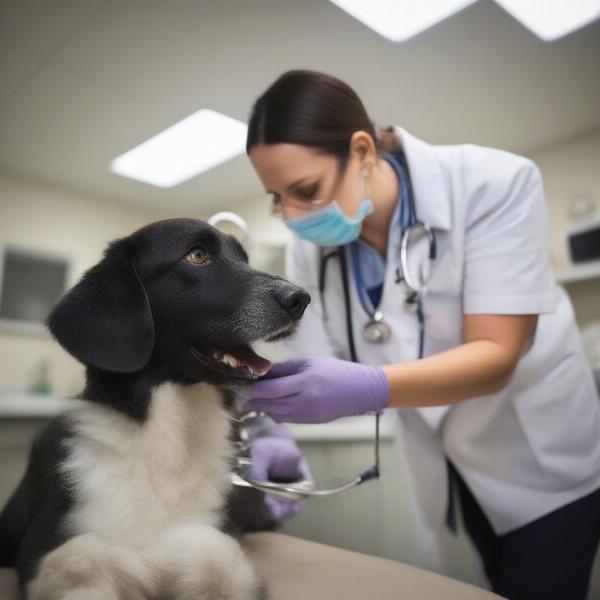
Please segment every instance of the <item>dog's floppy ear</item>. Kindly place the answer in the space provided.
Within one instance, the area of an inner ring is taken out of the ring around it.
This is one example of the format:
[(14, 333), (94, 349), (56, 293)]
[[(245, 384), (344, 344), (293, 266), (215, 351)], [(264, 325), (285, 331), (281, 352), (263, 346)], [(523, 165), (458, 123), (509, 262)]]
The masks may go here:
[(122, 372), (134, 372), (145, 366), (151, 356), (154, 345), (154, 324), (146, 291), (125, 245), (126, 238), (112, 243), (108, 248), (102, 261), (87, 271), (76, 285), (60, 299), (47, 319), (47, 324), (54, 337), (71, 354), (81, 362), (104, 370)]

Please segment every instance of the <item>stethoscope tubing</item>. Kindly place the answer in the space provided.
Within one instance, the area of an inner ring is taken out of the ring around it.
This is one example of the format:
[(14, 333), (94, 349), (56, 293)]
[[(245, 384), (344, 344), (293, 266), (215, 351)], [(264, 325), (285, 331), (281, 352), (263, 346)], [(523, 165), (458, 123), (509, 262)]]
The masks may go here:
[[(379, 460), (380, 452), (380, 413), (376, 413), (375, 418), (375, 462), (373, 466), (346, 483), (336, 487), (322, 490), (315, 489), (312, 482), (306, 481), (295, 483), (286, 483), (256, 480), (245, 474), (252, 463), (252, 459), (237, 455), (236, 460), (236, 466), (231, 473), (231, 481), (233, 485), (253, 488), (266, 493), (293, 500), (300, 500), (312, 497), (323, 497), (333, 495), (348, 490), (369, 480), (380, 477), (380, 464)], [(242, 443), (241, 450), (247, 449), (247, 445)], [(243, 422), (243, 418), (238, 420)]]
[(267, 493), (294, 500), (300, 500), (312, 497), (321, 497), (333, 495), (347, 490), (365, 481), (359, 476), (347, 483), (334, 488), (323, 490), (319, 490), (307, 488), (267, 481), (259, 481), (246, 477), (239, 473), (232, 473), (232, 482), (236, 485), (245, 485)]
[[(431, 271), (431, 264), (436, 256), (436, 239), (433, 230), (426, 224), (417, 219), (411, 187), (406, 173), (400, 164), (394, 160), (393, 165), (400, 179), (405, 195), (400, 214), (403, 230), (400, 247), (400, 267), (397, 271), (396, 283), (403, 282), (408, 292), (407, 303), (415, 305), (419, 328), (419, 340), (418, 359), (422, 358), (424, 353), (425, 320), (423, 311), (422, 300)], [(255, 480), (245, 474), (245, 469), (251, 464), (251, 460), (237, 456), (237, 467), (231, 472), (231, 480), (234, 485), (253, 488), (263, 492), (293, 500), (299, 500), (315, 497), (325, 497), (346, 491), (366, 481), (380, 477), (379, 461), (380, 447), (380, 413), (376, 413), (375, 418), (375, 465), (346, 483), (336, 487), (322, 490), (314, 489), (312, 482), (288, 483)], [(321, 249), (319, 272), (319, 287), (324, 317), (327, 318), (326, 308), (323, 301), (327, 261), (333, 256), (338, 255), (340, 264), (346, 319), (348, 341), (351, 361), (359, 362), (356, 350), (351, 312), (351, 298), (349, 288), (347, 261), (344, 247), (339, 247), (328, 253)], [(423, 231), (428, 239), (429, 247), (427, 272), (421, 274), (421, 281), (417, 282), (412, 279), (408, 263), (408, 250), (410, 235), (416, 230)], [(364, 308), (362, 296), (358, 293)]]
[[(406, 302), (414, 307), (417, 316), (419, 332), (418, 359), (424, 358), (425, 331), (425, 315), (423, 309), (423, 297), (427, 291), (427, 284), (432, 272), (432, 265), (437, 255), (437, 242), (435, 233), (429, 225), (419, 220), (417, 216), (410, 181), (401, 160), (391, 155), (391, 163), (401, 182), (400, 222), (402, 230), (400, 245), (399, 265), (396, 271), (396, 283), (402, 283), (406, 289), (407, 293)], [(346, 250), (347, 246), (341, 246), (327, 252), (320, 248), (319, 281), (319, 289), (324, 319), (327, 319), (327, 309), (324, 298), (326, 279), (326, 269), (329, 259), (334, 256), (338, 256), (340, 264), (345, 308), (348, 344), (352, 360), (358, 363), (351, 313), (351, 296), (349, 290)], [(416, 230), (425, 234), (429, 247), (425, 271), (420, 273), (420, 281), (415, 281), (411, 274), (408, 261), (409, 244), (411, 236)], [(381, 317), (381, 310), (369, 311), (360, 289), (357, 290), (363, 309), (373, 318), (375, 312)], [(355, 280), (362, 282), (360, 274), (355, 273)], [(356, 255), (353, 264), (356, 272)]]

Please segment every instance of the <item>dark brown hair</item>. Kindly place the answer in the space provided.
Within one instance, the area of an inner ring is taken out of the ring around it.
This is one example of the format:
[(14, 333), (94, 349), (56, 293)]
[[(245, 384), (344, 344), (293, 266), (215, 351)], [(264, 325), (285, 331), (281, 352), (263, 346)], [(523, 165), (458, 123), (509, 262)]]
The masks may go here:
[(366, 131), (373, 139), (378, 153), (382, 150), (381, 138), (377, 135), (375, 126), (369, 117), (362, 102), (356, 93), (349, 85), (334, 77), (320, 72), (307, 70), (292, 70), (284, 73), (257, 99), (252, 108), (249, 121), (246, 148), (247, 153), (257, 144), (289, 143), (312, 147), (324, 153), (337, 157), (343, 169), (349, 154), (349, 144), (354, 131)]

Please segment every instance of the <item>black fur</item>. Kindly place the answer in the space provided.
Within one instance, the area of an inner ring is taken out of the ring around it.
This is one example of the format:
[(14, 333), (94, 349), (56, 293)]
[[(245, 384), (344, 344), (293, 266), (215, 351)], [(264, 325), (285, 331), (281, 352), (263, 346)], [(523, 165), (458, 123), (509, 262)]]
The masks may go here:
[(68, 487), (58, 471), (58, 467), (66, 452), (61, 442), (70, 434), (65, 420), (60, 417), (50, 422), (36, 437), (32, 445), (25, 474), (19, 485), (9, 500), (0, 517), (0, 567), (16, 567), (20, 584), (24, 585), (33, 575), (38, 561), (49, 551), (66, 541), (59, 525), (60, 520), (72, 506), (72, 502)]
[[(284, 280), (249, 268), (245, 251), (235, 239), (220, 233), (205, 223), (191, 219), (173, 219), (153, 223), (109, 245), (101, 262), (86, 272), (80, 281), (58, 303), (48, 319), (48, 327), (62, 346), (86, 366), (86, 386), (79, 398), (110, 406), (141, 423), (147, 418), (152, 388), (166, 381), (188, 384), (205, 381), (223, 389), (223, 404), (229, 408), (233, 401), (233, 392), (253, 381), (248, 372), (223, 368), (210, 359), (210, 349), (228, 350), (261, 339), (286, 335), (300, 318), (310, 298), (306, 292)], [(50, 423), (34, 440), (25, 475), (0, 515), (0, 567), (17, 567), (21, 588), (32, 578), (41, 557), (67, 540), (60, 523), (73, 505), (74, 499), (59, 468), (67, 453), (64, 443), (71, 434), (66, 420), (60, 417)], [(262, 494), (253, 490), (234, 488), (227, 502), (223, 529), (233, 534), (275, 527), (265, 508)], [(196, 248), (209, 259), (200, 265), (189, 261), (189, 253)]]

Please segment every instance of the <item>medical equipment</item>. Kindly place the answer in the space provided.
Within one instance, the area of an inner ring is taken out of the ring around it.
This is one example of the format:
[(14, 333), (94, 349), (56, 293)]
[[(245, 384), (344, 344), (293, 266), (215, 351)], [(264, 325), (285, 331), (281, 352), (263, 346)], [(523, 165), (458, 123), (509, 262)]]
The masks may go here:
[[(251, 438), (249, 429), (252, 422), (265, 417), (265, 413), (250, 411), (239, 416), (236, 420), (239, 424), (239, 441), (235, 442), (236, 450), (233, 468), (231, 474), (231, 480), (234, 485), (244, 487), (250, 487), (267, 493), (294, 500), (299, 500), (304, 498), (329, 496), (349, 489), (371, 479), (379, 477), (379, 448), (380, 444), (379, 425), (379, 419), (377, 414), (375, 426), (375, 461), (373, 466), (367, 469), (346, 483), (337, 487), (323, 490), (316, 490), (312, 481), (281, 482), (256, 480), (251, 477), (250, 470), (253, 461), (250, 456)], [(246, 222), (235, 213), (222, 212), (216, 214), (208, 220), (209, 224), (216, 226), (222, 222), (229, 222), (238, 226), (246, 237), (248, 230)]]
[[(402, 234), (400, 244), (399, 261), (396, 270), (395, 282), (403, 285), (406, 291), (405, 303), (416, 312), (419, 329), (419, 339), (418, 358), (422, 358), (424, 354), (425, 319), (423, 309), (423, 298), (426, 293), (437, 251), (436, 237), (432, 229), (426, 224), (418, 220), (404, 156), (391, 154), (386, 156), (400, 179), (400, 203), (399, 218)], [(353, 271), (358, 295), (364, 310), (369, 315), (370, 319), (363, 328), (363, 335), (369, 342), (384, 343), (390, 338), (391, 330), (385, 322), (382, 312), (374, 307), (366, 291), (360, 269), (357, 244), (349, 244)], [(326, 269), (329, 259), (337, 255), (340, 263), (345, 307), (348, 344), (352, 360), (357, 362), (357, 358), (351, 314), (350, 297), (348, 281), (346, 250), (347, 246), (341, 246), (329, 251), (321, 247), (319, 271), (319, 288), (325, 319), (327, 314), (324, 300)], [(409, 247), (421, 238), (425, 238), (428, 246), (426, 260), (418, 266), (416, 274), (409, 261)]]
[[(424, 316), (422, 303), (432, 271), (432, 264), (436, 257), (436, 239), (433, 230), (417, 218), (412, 191), (402, 155), (397, 159), (389, 154), (389, 159), (400, 180), (400, 221), (402, 232), (399, 262), (396, 272), (395, 283), (403, 283), (407, 292), (406, 301), (408, 305), (415, 307), (419, 325), (419, 344), (418, 357), (422, 359), (424, 351)], [(270, 493), (293, 499), (298, 499), (332, 495), (349, 489), (366, 481), (380, 477), (379, 462), (379, 438), (380, 412), (375, 417), (375, 464), (352, 480), (338, 487), (325, 490), (316, 490), (311, 482), (304, 481), (292, 483), (265, 481), (261, 482), (251, 479), (247, 473), (251, 462), (249, 458), (238, 455), (232, 478), (235, 485), (246, 485)], [(389, 339), (391, 331), (383, 319), (383, 314), (372, 305), (364, 287), (355, 245), (351, 244), (353, 267), (358, 294), (365, 312), (371, 317), (363, 330), (363, 334), (368, 341), (382, 343)], [(323, 302), (327, 261), (333, 256), (338, 256), (340, 262), (346, 318), (348, 343), (352, 361), (358, 362), (352, 322), (346, 252), (346, 246), (340, 246), (326, 254), (322, 247), (319, 272), (319, 291)], [(416, 237), (425, 237), (428, 244), (426, 263), (420, 265), (416, 277), (411, 271), (409, 261), (409, 245)], [(249, 418), (258, 418), (257, 414)]]
[(567, 230), (567, 240), (570, 257), (572, 262), (577, 264), (580, 263), (600, 260), (600, 217), (594, 217), (585, 220)]
[[(226, 223), (232, 224), (238, 228), (236, 237), (242, 244), (247, 244), (249, 235), (248, 226), (245, 220), (237, 214), (229, 211), (223, 211), (213, 214), (207, 221), (208, 224), (218, 229), (222, 229), (219, 225)], [(223, 229), (225, 233), (229, 232), (225, 229)]]
[[(403, 284), (406, 290), (405, 302), (416, 311), (419, 327), (419, 341), (418, 358), (423, 358), (425, 322), (422, 303), (432, 271), (432, 264), (436, 257), (436, 239), (433, 230), (417, 218), (412, 191), (403, 155), (398, 156), (388, 155), (388, 159), (400, 179), (400, 203), (399, 218), (402, 232), (399, 261), (396, 271), (395, 283)], [(261, 418), (262, 414), (255, 411), (239, 416), (240, 437), (231, 478), (234, 485), (254, 488), (264, 492), (295, 500), (332, 495), (349, 489), (371, 479), (379, 478), (380, 413), (375, 414), (375, 465), (339, 487), (322, 490), (315, 489), (314, 484), (308, 481), (288, 482), (262, 481), (254, 480), (250, 475), (251, 459), (249, 455), (250, 438), (247, 426), (254, 419)], [(384, 321), (382, 312), (374, 307), (366, 291), (360, 270), (356, 245), (349, 244), (352, 255), (352, 264), (358, 295), (364, 310), (371, 317), (363, 329), (363, 336), (370, 342), (383, 343), (389, 339), (392, 331)], [(358, 362), (352, 322), (346, 251), (346, 246), (340, 246), (328, 252), (321, 248), (319, 271), (319, 289), (322, 303), (324, 301), (325, 281), (327, 262), (332, 256), (338, 256), (340, 263), (346, 319), (348, 344), (352, 361)], [(409, 245), (421, 236), (427, 240), (428, 247), (426, 261), (419, 265), (416, 276), (409, 266)]]
[(267, 493), (294, 500), (299, 500), (308, 498), (329, 496), (349, 489), (371, 479), (378, 478), (380, 473), (379, 466), (379, 448), (380, 444), (379, 425), (379, 415), (377, 415), (375, 430), (375, 461), (373, 466), (367, 469), (346, 483), (336, 487), (322, 490), (315, 489), (313, 481), (278, 482), (274, 481), (259, 481), (252, 478), (250, 472), (252, 461), (250, 454), (251, 443), (250, 426), (253, 420), (264, 418), (264, 413), (257, 411), (250, 411), (238, 417), (240, 440), (236, 442), (237, 452), (231, 478), (233, 484), (238, 486), (251, 487)]

